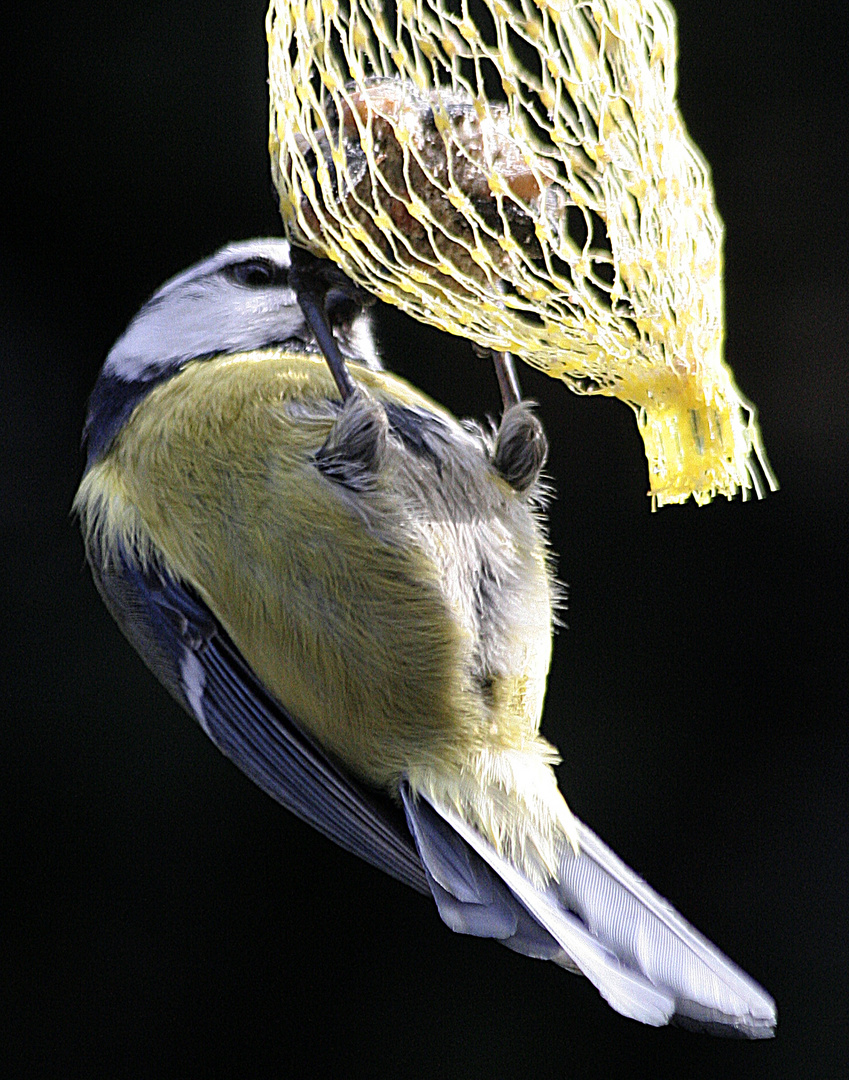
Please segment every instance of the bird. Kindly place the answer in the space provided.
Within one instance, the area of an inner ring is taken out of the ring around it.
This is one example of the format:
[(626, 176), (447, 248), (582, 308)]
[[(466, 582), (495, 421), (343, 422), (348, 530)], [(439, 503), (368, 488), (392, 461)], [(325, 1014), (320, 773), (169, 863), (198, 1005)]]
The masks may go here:
[[(771, 997), (675, 911), (570, 811), (554, 775), (559, 753), (539, 732), (559, 596), (546, 534), (546, 436), (531, 404), (507, 397), (499, 424), (461, 421), (382, 365), (368, 303), (340, 274), (311, 266), (285, 240), (271, 238), (233, 243), (168, 281), (148, 300), (110, 351), (91, 394), (84, 430), (86, 464), (74, 503), (95, 585), (120, 629), (163, 685), (225, 755), (275, 800), (344, 848), (432, 899), (452, 931), (495, 939), (513, 950), (585, 975), (617, 1012), (652, 1026), (675, 1023), (720, 1034), (762, 1038), (772, 1036), (777, 1014)], [(340, 385), (326, 352), (346, 369)]]

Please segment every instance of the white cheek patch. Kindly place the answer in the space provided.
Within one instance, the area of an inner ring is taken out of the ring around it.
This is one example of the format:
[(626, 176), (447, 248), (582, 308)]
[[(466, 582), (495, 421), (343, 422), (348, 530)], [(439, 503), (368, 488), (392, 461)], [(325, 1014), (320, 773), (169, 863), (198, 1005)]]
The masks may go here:
[[(126, 382), (148, 382), (175, 371), (190, 360), (222, 354), (247, 352), (289, 342), (297, 343), (309, 338), (304, 318), (291, 289), (278, 287), (250, 290), (221, 279), (211, 278), (185, 285), (179, 293), (156, 296), (136, 317), (108, 355), (104, 367), (105, 372)], [(373, 352), (371, 338), (367, 335), (357, 346)]]
[[(158, 375), (162, 374), (169, 365), (168, 361), (159, 361), (153, 360), (143, 352), (126, 352), (116, 347), (111, 351), (104, 364), (104, 371), (113, 377), (127, 383), (138, 383), (151, 381)], [(140, 346), (145, 344), (140, 342)]]
[(212, 737), (203, 709), (203, 698), (206, 682), (206, 676), (201, 662), (193, 652), (186, 650), (180, 664), (181, 683), (184, 694), (193, 714), (208, 737)]

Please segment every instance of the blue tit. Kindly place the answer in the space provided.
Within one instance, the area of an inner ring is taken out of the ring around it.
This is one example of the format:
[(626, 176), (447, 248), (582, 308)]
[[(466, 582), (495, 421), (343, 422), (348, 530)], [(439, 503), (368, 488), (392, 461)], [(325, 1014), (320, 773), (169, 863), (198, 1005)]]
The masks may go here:
[(350, 851), (434, 899), (442, 919), (455, 931), (494, 938), (512, 949), (584, 974), (618, 1012), (655, 1026), (670, 1021), (757, 1038), (771, 1036), (776, 1013), (771, 997), (686, 922), (569, 811), (555, 779), (556, 750), (539, 734), (556, 601), (543, 521), (545, 440), (540, 424), (524, 402), (507, 407), (497, 431), (458, 421), (412, 386), (380, 368), (367, 312), (336, 282), (320, 291), (323, 314), (354, 391), (340, 394), (293, 288), (289, 246), (281, 240), (256, 240), (228, 247), (166, 283), (145, 305), (109, 353), (91, 397), (86, 426), (87, 464), (75, 503), (96, 585), (120, 628), (164, 685), (227, 756), (277, 801)]

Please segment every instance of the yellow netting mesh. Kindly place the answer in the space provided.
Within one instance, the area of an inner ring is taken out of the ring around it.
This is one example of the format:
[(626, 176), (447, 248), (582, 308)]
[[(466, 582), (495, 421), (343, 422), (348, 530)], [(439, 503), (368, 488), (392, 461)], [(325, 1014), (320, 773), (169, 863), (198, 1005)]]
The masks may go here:
[(741, 396), (723, 359), (722, 225), (716, 211), (708, 167), (685, 132), (675, 101), (676, 41), (673, 12), (663, 0), (374, 0), (272, 0), (268, 16), (272, 168), (287, 232), (293, 240), (332, 260), (372, 292), (424, 321), (497, 350), (511, 351), (581, 392), (615, 395), (634, 407), (648, 456), (651, 494), (657, 505), (762, 489), (761, 472), (774, 488), (751, 407)]

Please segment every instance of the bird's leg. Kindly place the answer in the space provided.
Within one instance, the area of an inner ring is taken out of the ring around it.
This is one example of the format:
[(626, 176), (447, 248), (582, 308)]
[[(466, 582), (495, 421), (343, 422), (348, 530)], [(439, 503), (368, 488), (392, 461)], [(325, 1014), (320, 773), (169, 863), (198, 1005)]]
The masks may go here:
[(334, 263), (317, 257), (302, 249), (291, 246), (289, 282), (294, 291), (309, 328), (315, 336), (338, 388), (343, 402), (350, 398), (355, 389), (333, 332), (327, 309), (327, 295), (331, 290), (340, 291), (358, 306), (364, 306), (373, 300), (370, 296), (352, 282)]
[(511, 352), (504, 351), (500, 352), (492, 351), (492, 357), (501, 393), (503, 406), (505, 411), (522, 400), (522, 396)]
[(529, 408), (514, 409), (523, 401), (511, 353), (473, 345), (474, 351), (483, 358), (490, 356), (494, 365), (503, 403), (503, 413), (492, 455), (493, 466), (516, 491), (523, 492), (532, 488), (538, 481), (548, 455), (548, 442), (540, 421)]
[(504, 351), (499, 351), (472, 343), (475, 354), (483, 358), (490, 357), (493, 362), (501, 394), (504, 411), (521, 402), (522, 396), (511, 353)]

